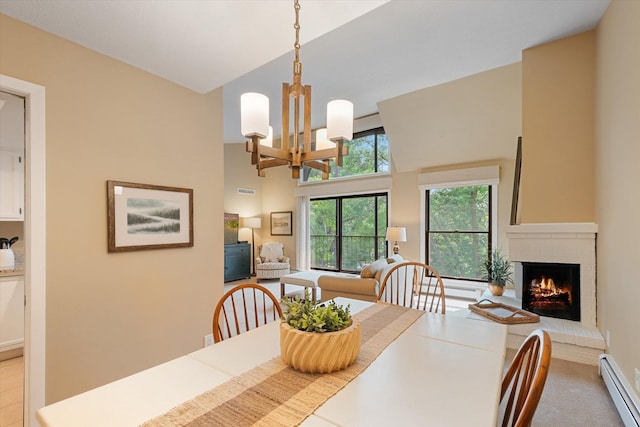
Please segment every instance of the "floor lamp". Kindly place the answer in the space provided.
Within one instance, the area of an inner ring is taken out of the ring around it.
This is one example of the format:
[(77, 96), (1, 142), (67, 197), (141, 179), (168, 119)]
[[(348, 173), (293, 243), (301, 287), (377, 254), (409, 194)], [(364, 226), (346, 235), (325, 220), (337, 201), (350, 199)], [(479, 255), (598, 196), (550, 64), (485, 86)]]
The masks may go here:
[(255, 269), (255, 255), (254, 234), (254, 230), (261, 228), (261, 218), (257, 217), (248, 217), (243, 219), (243, 227), (251, 229), (252, 233), (252, 243), (251, 241), (252, 249), (252, 262), (253, 270), (251, 274), (252, 276), (256, 276)]

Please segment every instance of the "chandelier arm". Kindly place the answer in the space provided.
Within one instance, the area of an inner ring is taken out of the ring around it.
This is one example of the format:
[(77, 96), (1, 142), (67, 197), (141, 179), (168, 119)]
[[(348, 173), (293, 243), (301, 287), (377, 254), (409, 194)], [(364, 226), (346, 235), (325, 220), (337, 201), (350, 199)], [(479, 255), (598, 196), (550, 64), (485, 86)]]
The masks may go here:
[(323, 161), (306, 161), (305, 160), (304, 165), (323, 172), (328, 173), (330, 172), (330, 167), (328, 163), (328, 159)]
[(319, 150), (309, 152), (304, 154), (304, 156), (302, 160), (303, 162), (312, 161), (324, 160), (330, 158), (334, 158), (338, 156), (338, 152), (336, 148), (331, 148), (327, 149)]
[(262, 146), (260, 150), (260, 159), (262, 160), (265, 158), (277, 158), (289, 161), (290, 157), (288, 152), (283, 150), (266, 146)]
[(260, 160), (260, 161), (257, 166), (258, 169), (264, 169), (281, 166), (289, 164), (287, 160), (274, 158), (268, 158), (270, 159), (266, 159)]

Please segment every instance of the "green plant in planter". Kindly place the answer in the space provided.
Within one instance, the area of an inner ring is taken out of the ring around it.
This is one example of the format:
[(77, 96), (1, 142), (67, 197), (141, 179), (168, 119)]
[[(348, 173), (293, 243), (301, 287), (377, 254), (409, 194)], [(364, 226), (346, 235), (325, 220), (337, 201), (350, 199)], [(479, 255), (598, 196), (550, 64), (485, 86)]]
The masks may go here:
[(294, 298), (283, 298), (282, 302), (285, 308), (282, 321), (289, 324), (292, 328), (303, 331), (312, 332), (332, 332), (341, 330), (353, 323), (350, 312), (350, 304), (345, 307), (337, 305), (334, 300), (321, 304), (317, 304), (312, 300), (306, 291), (304, 300), (297, 296)]
[(503, 287), (507, 284), (513, 284), (512, 273), (512, 266), (509, 260), (501, 254), (500, 250), (494, 250), (490, 258), (485, 261), (484, 266), (486, 273), (484, 279), (488, 280), (492, 284)]

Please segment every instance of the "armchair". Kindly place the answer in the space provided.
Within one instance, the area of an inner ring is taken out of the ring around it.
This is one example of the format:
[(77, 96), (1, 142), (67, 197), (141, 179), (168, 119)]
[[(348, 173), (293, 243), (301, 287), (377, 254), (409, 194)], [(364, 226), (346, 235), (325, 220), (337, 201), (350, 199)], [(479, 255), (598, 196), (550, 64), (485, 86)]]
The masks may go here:
[(259, 250), (260, 256), (256, 257), (255, 264), (256, 279), (258, 283), (262, 279), (278, 279), (285, 275), (290, 274), (290, 258), (284, 255), (284, 247), (282, 243), (276, 242), (270, 242), (259, 246)]

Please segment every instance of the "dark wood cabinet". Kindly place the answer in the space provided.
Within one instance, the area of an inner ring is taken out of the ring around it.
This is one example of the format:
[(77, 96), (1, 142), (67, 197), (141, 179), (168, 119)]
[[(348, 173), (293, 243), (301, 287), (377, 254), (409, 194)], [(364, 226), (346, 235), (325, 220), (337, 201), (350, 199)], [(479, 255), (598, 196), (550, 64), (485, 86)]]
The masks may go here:
[(247, 243), (239, 243), (235, 244), (228, 244), (224, 245), (224, 282), (243, 279), (250, 277), (251, 259), (251, 246)]

